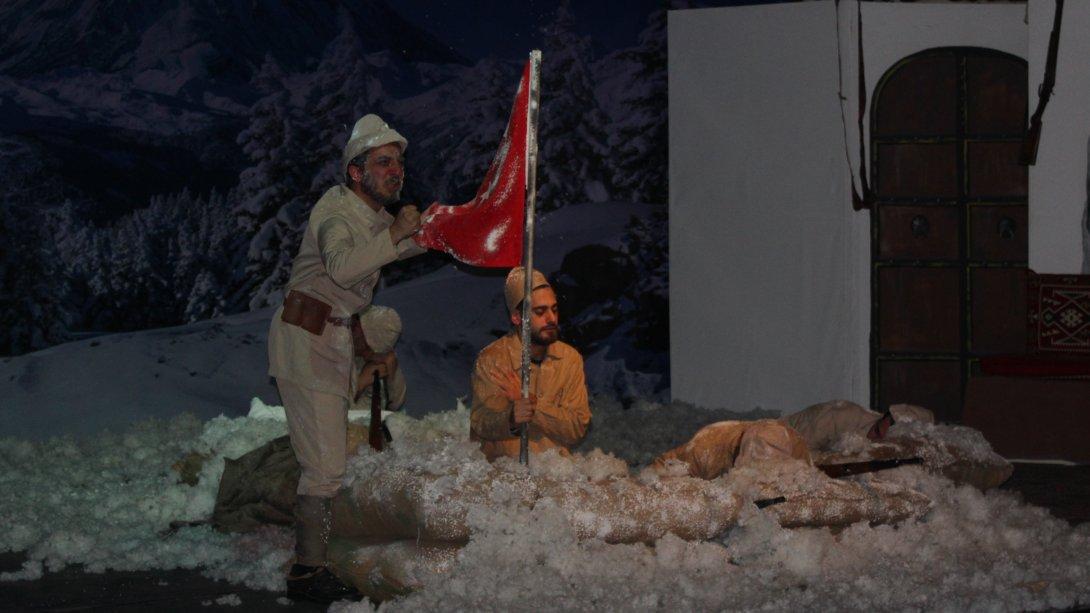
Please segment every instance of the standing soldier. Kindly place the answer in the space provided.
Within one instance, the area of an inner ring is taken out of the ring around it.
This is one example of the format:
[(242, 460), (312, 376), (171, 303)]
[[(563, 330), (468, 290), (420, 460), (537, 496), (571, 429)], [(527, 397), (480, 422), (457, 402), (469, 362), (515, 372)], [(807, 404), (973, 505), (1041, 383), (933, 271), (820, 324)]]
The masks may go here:
[(298, 255), (294, 259), (283, 306), (275, 313), (269, 333), (270, 376), (275, 377), (287, 417), (292, 448), (302, 468), (295, 504), (296, 560), (286, 580), (288, 597), (328, 602), (359, 595), (339, 580), (326, 568), (326, 552), (332, 523), (331, 500), (340, 488), (346, 465), (346, 437), (347, 411), (358, 389), (353, 356), (365, 347), (359, 314), (370, 305), (382, 266), (426, 251), (409, 238), (420, 229), (420, 214), (414, 206), (404, 206), (395, 218), (383, 208), (399, 200), (404, 178), (404, 152), (408, 141), (376, 115), (368, 114), (357, 121), (342, 154), (343, 185), (332, 186), (313, 207)]

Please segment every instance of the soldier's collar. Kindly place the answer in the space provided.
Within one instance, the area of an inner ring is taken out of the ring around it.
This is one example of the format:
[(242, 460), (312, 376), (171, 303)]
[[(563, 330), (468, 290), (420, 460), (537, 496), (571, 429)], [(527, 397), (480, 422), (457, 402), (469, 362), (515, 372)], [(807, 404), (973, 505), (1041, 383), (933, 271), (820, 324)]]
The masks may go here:
[(393, 216), (384, 208), (380, 208), (378, 212), (373, 209), (362, 199), (354, 192), (342, 183), (341, 187), (342, 195), (353, 210), (355, 210), (366, 219), (372, 221), (384, 221), (388, 223), (392, 222)]

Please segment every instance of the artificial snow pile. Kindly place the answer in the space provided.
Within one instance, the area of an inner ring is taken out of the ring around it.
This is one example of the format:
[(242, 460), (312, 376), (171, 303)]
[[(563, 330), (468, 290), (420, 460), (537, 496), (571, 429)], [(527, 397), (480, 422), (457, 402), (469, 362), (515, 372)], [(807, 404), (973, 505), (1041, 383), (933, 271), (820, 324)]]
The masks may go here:
[(409, 539), (462, 543), (470, 537), (472, 527), (468, 518), (476, 509), (531, 508), (544, 504), (561, 507), (580, 536), (618, 542), (652, 540), (672, 530), (691, 538), (709, 538), (733, 523), (740, 503), (740, 495), (716, 483), (684, 478), (641, 483), (629, 478), (627, 463), (595, 450), (583, 457), (566, 458), (553, 451), (535, 455), (530, 470), (506, 458), (489, 464), (477, 445), (467, 438), (468, 412), (462, 411), (462, 433), (432, 441), (419, 439), (402, 427), (394, 431), (396, 444), (381, 454), (365, 448), (350, 464), (346, 481), (351, 501), (351, 525), (336, 525), (334, 532), (341, 535)]
[[(764, 510), (742, 504), (735, 527), (717, 539), (689, 541), (670, 533), (650, 543), (613, 543), (587, 536), (562, 505), (540, 503), (528, 509), (514, 496), (502, 505), (502, 496), (468, 508), (469, 542), (430, 573), (420, 567), (407, 575), (421, 583), (416, 592), (387, 603), (388, 610), (501, 610), (542, 606), (560, 610), (626, 610), (630, 609), (735, 610), (1032, 610), (1069, 608), (1090, 601), (1090, 525), (1073, 528), (1011, 494), (958, 485), (921, 467), (909, 466), (841, 481), (872, 488), (911, 487), (934, 503), (926, 515), (894, 525), (856, 523), (838, 531), (821, 528), (782, 528), (774, 506)], [(594, 409), (597, 440), (629, 449), (635, 457), (646, 457), (654, 451), (640, 446), (638, 437), (623, 444), (616, 434), (638, 431), (640, 422), (665, 432), (664, 415), (673, 408), (647, 405), (639, 412)], [(553, 455), (535, 456), (531, 474), (577, 483), (620, 476), (624, 471), (611, 456), (598, 452), (570, 460)], [(446, 475), (449, 488), (457, 488), (460, 463), (484, 476), (489, 469), (458, 437), (465, 434), (456, 427), (436, 440), (446, 461), (416, 460), (415, 468)], [(955, 427), (907, 424), (890, 432), (902, 437), (908, 433), (978, 452), (980, 461), (991, 457), (971, 431)], [(774, 481), (782, 488), (813, 486), (802, 471), (782, 465), (778, 474), (742, 468), (717, 481), (751, 482)], [(374, 476), (378, 454), (361, 456), (352, 466), (357, 475)], [(371, 605), (344, 603), (333, 608), (338, 611), (368, 611)], [(495, 471), (517, 470), (500, 462)]]
[[(734, 527), (709, 540), (687, 540), (670, 533), (645, 542), (611, 543), (597, 535), (596, 519), (572, 523), (572, 509), (543, 496), (531, 507), (522, 504), (520, 489), (499, 487), (464, 508), (468, 541), (431, 568), (412, 575), (420, 588), (386, 603), (391, 610), (518, 609), (548, 603), (549, 608), (571, 610), (651, 608), (813, 610), (843, 609), (1014, 610), (1070, 608), (1090, 601), (1090, 526), (1072, 527), (1002, 491), (982, 492), (912, 466), (835, 482), (864, 489), (896, 487), (913, 490), (932, 500), (928, 512), (891, 526), (856, 523), (839, 530), (782, 527), (777, 504), (762, 510), (750, 504), (737, 505)], [(259, 588), (279, 589), (291, 547), (291, 534), (278, 528), (244, 535), (223, 535), (205, 525), (169, 530), (172, 520), (195, 521), (210, 516), (224, 457), (236, 457), (286, 432), (275, 412), (256, 407), (266, 417), (218, 418), (202, 425), (192, 418), (147, 422), (123, 434), (78, 441), (67, 438), (40, 443), (0, 440), (0, 550), (27, 550), (30, 560), (22, 572), (5, 574), (0, 580), (32, 579), (68, 564), (85, 564), (88, 570), (202, 568), (206, 574)], [(651, 486), (658, 480), (697, 481), (646, 471), (638, 465), (702, 425), (682, 407), (647, 404), (627, 410), (603, 401), (595, 401), (594, 443), (605, 449), (569, 459), (552, 454), (535, 455), (530, 474), (512, 462), (487, 463), (467, 437), (468, 415), (464, 408), (416, 419), (400, 414), (388, 419), (396, 444), (382, 455), (367, 451), (352, 461), (346, 484), (356, 488), (386, 468), (431, 475), (426, 498), (437, 500), (478, 475), (506, 475), (509, 484), (532, 478), (579, 489), (594, 483), (628, 481)], [(799, 492), (819, 482), (809, 471), (783, 466), (776, 470), (739, 469), (705, 485), (752, 499), (770, 485)], [(184, 485), (171, 465), (194, 452), (204, 456), (197, 485)], [(942, 426), (920, 427), (919, 434), (975, 447), (969, 434)], [(344, 604), (336, 610), (370, 610), (370, 604)]]
[[(285, 530), (270, 528), (266, 533), (235, 536), (220, 534), (207, 525), (171, 530), (171, 522), (198, 522), (211, 516), (225, 457), (233, 458), (287, 432), (282, 420), (219, 417), (202, 424), (190, 415), (166, 421), (148, 420), (121, 434), (104, 433), (81, 440), (67, 436), (38, 443), (0, 438), (0, 551), (27, 551), (29, 558), (21, 571), (0, 574), (0, 580), (38, 579), (45, 569), (58, 570), (69, 564), (83, 564), (88, 571), (202, 568), (207, 575), (257, 588), (281, 589), (282, 567), (290, 557), (291, 535)], [(183, 457), (197, 453), (203, 458), (196, 486), (183, 483), (173, 466)]]
[(840, 525), (862, 520), (886, 524), (924, 513), (931, 502), (926, 497), (901, 487), (878, 484), (866, 488), (850, 481), (833, 481), (806, 463), (795, 461), (771, 461), (758, 469), (736, 470), (717, 480), (688, 478), (686, 465), (647, 467), (631, 475), (627, 462), (597, 449), (567, 458), (553, 450), (535, 455), (528, 470), (507, 457), (489, 464), (476, 444), (467, 439), (468, 410), (453, 411), (456, 430), (435, 438), (436, 429), (418, 426), (416, 420), (398, 415), (390, 420), (396, 443), (382, 454), (365, 448), (350, 461), (345, 483), (348, 502), (333, 534), (348, 537), (425, 540), (430, 542), (463, 543), (472, 536), (471, 514), (516, 508), (529, 509), (543, 505), (560, 509), (580, 539), (595, 538), (610, 543), (652, 542), (670, 533), (690, 541), (717, 538), (737, 523), (741, 507), (752, 501), (786, 497), (786, 501), (771, 512), (785, 525)]
[(576, 610), (678, 609), (683, 610), (907, 610), (1021, 610), (1071, 607), (1090, 598), (1087, 576), (1090, 536), (1085, 527), (1074, 531), (1042, 510), (1024, 506), (1007, 493), (980, 494), (977, 490), (926, 477), (918, 469), (919, 483), (940, 504), (926, 519), (889, 527), (856, 524), (836, 534), (824, 529), (784, 529), (757, 508), (746, 508), (737, 527), (721, 540), (691, 542), (669, 535), (650, 546), (642, 544), (609, 545), (598, 540), (578, 540), (556, 510), (545, 508), (503, 515), (490, 514), (477, 518), (474, 535), (449, 574), (430, 578), (423, 589), (391, 605), (392, 610), (504, 609), (546, 602), (551, 609)]
[(815, 463), (824, 464), (869, 460), (886, 460), (896, 458), (920, 458), (929, 472), (940, 474), (956, 482), (973, 485), (984, 491), (999, 486), (1011, 476), (1013, 469), (1011, 464), (996, 454), (980, 432), (969, 427), (953, 425), (938, 425), (920, 422), (900, 421), (891, 427), (885, 439), (879, 442), (871, 441), (859, 433), (844, 434), (827, 449), (817, 450), (812, 453)]

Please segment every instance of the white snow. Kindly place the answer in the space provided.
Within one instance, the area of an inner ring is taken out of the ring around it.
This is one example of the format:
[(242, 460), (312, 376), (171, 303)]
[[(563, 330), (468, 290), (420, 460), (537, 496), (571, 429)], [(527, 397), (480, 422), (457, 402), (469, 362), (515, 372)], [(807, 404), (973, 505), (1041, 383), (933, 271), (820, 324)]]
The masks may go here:
[(508, 220), (498, 225), (490, 231), (486, 238), (485, 245), (485, 249), (490, 253), (494, 253), (499, 247), (503, 238), (506, 234), (510, 221)]
[[(767, 513), (747, 506), (739, 525), (720, 540), (689, 543), (669, 534), (652, 545), (610, 545), (596, 539), (579, 540), (559, 509), (542, 503), (530, 511), (493, 506), (469, 510), (473, 536), (448, 574), (429, 580), (421, 591), (387, 605), (392, 610), (518, 609), (530, 601), (566, 610), (653, 608), (775, 610), (1021, 610), (1067, 608), (1090, 602), (1090, 524), (1074, 528), (1002, 490), (982, 494), (910, 466), (883, 473), (880, 478), (908, 485), (930, 496), (936, 504), (922, 519), (891, 526), (854, 525), (842, 531), (780, 528)], [(290, 557), (291, 535), (278, 528), (248, 535), (221, 535), (205, 525), (168, 530), (172, 520), (199, 520), (209, 515), (225, 457), (235, 457), (285, 431), (280, 420), (253, 417), (217, 418), (203, 424), (190, 417), (142, 423), (125, 432), (81, 440), (64, 438), (41, 442), (0, 439), (0, 537), (0, 550), (27, 550), (31, 559), (24, 570), (3, 575), (2, 581), (33, 579), (71, 563), (84, 563), (89, 571), (200, 567), (207, 575), (258, 588), (280, 589), (284, 566)], [(599, 399), (594, 400), (594, 444), (616, 455), (594, 452), (573, 461), (549, 454), (532, 466), (536, 473), (567, 480), (595, 481), (626, 473), (625, 461), (641, 463), (696, 428), (703, 413), (691, 407), (641, 403), (629, 410)], [(475, 470), (492, 470), (466, 437), (468, 414), (464, 407), (415, 419), (402, 414), (390, 417), (398, 465), (433, 474), (471, 475)], [(191, 450), (208, 455), (198, 486), (180, 484), (170, 465)], [(379, 454), (369, 453), (353, 462), (351, 478), (362, 478), (381, 461)], [(334, 611), (371, 611), (369, 604), (340, 603)], [(507, 462), (499, 470), (519, 470)], [(719, 411), (715, 420), (733, 416)]]
[(234, 607), (241, 606), (242, 602), (241, 598), (236, 594), (229, 594), (216, 598), (213, 602), (213, 600), (202, 601), (202, 606), (211, 606), (214, 604), (222, 606), (230, 606)]

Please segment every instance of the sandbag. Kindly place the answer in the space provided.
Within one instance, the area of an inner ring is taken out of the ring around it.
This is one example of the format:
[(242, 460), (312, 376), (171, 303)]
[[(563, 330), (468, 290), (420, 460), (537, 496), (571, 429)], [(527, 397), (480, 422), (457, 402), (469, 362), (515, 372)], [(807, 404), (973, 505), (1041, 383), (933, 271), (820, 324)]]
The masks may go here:
[(282, 436), (236, 459), (225, 459), (225, 467), (220, 482), (211, 522), (217, 529), (227, 532), (246, 532), (268, 524), (289, 526), (294, 524), (293, 510), (301, 469), (292, 451), (288, 436)]
[(832, 480), (824, 490), (786, 498), (785, 502), (771, 506), (766, 510), (774, 515), (778, 523), (784, 528), (809, 527), (841, 527), (863, 521), (873, 524), (892, 524), (923, 515), (931, 506), (931, 499), (920, 492), (890, 484), (873, 483), (868, 486), (850, 482)]
[(485, 479), (470, 479), (454, 484), (449, 475), (421, 475), (406, 470), (392, 469), (356, 482), (337, 496), (333, 501), (334, 533), (346, 537), (378, 537), (390, 540), (405, 539), (451, 542), (465, 542), (470, 537), (465, 515), (471, 505), (480, 504), (487, 505), (498, 500), (509, 501), (529, 508), (537, 498), (536, 485), (527, 475), (494, 471)]
[(613, 479), (597, 483), (582, 481), (563, 481), (497, 470), (477, 480), (467, 480), (455, 486), (450, 476), (415, 475), (405, 471), (391, 471), (354, 484), (347, 496), (337, 496), (334, 502), (335, 533), (346, 536), (397, 539), (417, 538), (434, 541), (466, 542), (471, 534), (465, 517), (471, 506), (517, 505), (528, 509), (547, 498), (564, 511), (581, 538), (599, 538), (612, 543), (652, 542), (670, 531), (686, 539), (710, 538), (721, 533), (735, 523), (742, 497), (727, 491), (722, 484), (691, 478), (672, 478), (645, 485), (631, 478)]
[(610, 543), (652, 543), (670, 532), (686, 540), (710, 539), (724, 532), (736, 523), (743, 498), (718, 483), (683, 477), (662, 479), (646, 485), (631, 478), (615, 479), (600, 483), (538, 479), (537, 490), (540, 500), (550, 500), (563, 510), (580, 539), (598, 538)]
[(328, 553), (330, 569), (343, 581), (352, 585), (362, 594), (373, 601), (380, 602), (406, 595), (422, 587), (425, 578), (447, 572), (453, 564), (461, 548), (459, 544), (410, 540), (391, 541), (375, 541), (334, 536), (330, 541)]
[[(225, 467), (220, 482), (212, 517), (212, 525), (223, 532), (246, 532), (268, 524), (290, 526), (294, 524), (294, 507), (301, 468), (291, 448), (289, 436), (284, 435), (235, 459), (225, 458)], [(347, 449), (351, 457), (368, 441), (368, 429), (350, 422), (347, 427)]]

